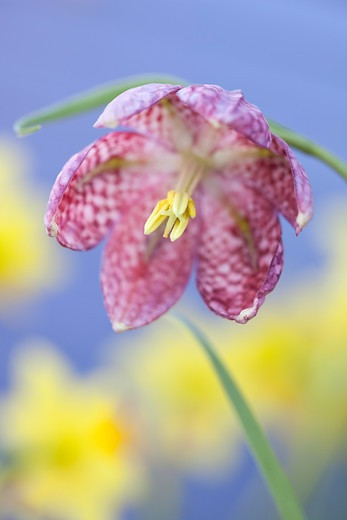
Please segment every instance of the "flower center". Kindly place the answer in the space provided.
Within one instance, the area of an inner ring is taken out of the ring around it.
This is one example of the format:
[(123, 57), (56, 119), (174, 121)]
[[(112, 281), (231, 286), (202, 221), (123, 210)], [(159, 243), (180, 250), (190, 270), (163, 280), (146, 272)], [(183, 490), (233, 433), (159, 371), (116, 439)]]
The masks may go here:
[(156, 205), (145, 224), (144, 233), (148, 235), (155, 231), (165, 220), (167, 220), (163, 235), (166, 239), (170, 234), (170, 240), (174, 241), (181, 237), (188, 225), (190, 219), (195, 218), (196, 214), (195, 204), (191, 196), (205, 172), (207, 167), (206, 161), (195, 156), (183, 157), (181, 172), (178, 179), (177, 185), (175, 190), (170, 190), (167, 194), (167, 198), (160, 200)]
[(170, 235), (171, 242), (177, 240), (184, 232), (189, 222), (189, 218), (195, 218), (196, 214), (196, 211), (194, 202), (187, 192), (178, 192), (171, 190), (167, 193), (167, 198), (159, 201), (152, 212), (145, 224), (144, 231), (145, 234), (150, 234), (154, 231), (167, 219), (167, 222), (164, 230), (163, 237), (166, 238)]

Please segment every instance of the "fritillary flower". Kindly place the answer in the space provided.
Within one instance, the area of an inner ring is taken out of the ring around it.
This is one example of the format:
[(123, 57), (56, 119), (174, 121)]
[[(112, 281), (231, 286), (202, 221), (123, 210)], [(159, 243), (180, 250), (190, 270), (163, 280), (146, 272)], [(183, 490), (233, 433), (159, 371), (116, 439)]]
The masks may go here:
[(126, 91), (109, 104), (96, 122), (95, 127), (122, 128), (106, 135), (71, 158), (58, 176), (50, 197), (46, 218), (47, 231), (64, 246), (78, 250), (86, 250), (95, 246), (109, 234), (102, 263), (101, 280), (106, 308), (115, 330), (120, 331), (150, 323), (168, 310), (180, 297), (188, 281), (195, 259), (197, 263), (197, 284), (199, 292), (210, 309), (222, 317), (244, 323), (254, 316), (269, 292), (275, 287), (282, 270), (283, 252), (279, 212), (292, 224), (297, 234), (312, 216), (312, 192), (305, 172), (286, 143), (271, 133), (267, 121), (258, 108), (246, 101), (241, 91), (227, 91), (215, 85), (194, 85), (186, 87), (168, 84), (149, 84)]

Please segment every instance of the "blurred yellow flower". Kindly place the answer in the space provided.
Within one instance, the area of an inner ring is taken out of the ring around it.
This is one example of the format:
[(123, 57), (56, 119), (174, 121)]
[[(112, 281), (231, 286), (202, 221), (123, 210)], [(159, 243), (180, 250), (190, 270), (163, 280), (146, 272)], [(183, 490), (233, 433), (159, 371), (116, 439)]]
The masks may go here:
[(106, 520), (118, 518), (118, 514), (126, 503), (139, 497), (145, 480), (145, 476), (140, 457), (141, 445), (137, 420), (115, 392), (109, 393), (97, 376), (80, 378), (75, 375), (53, 349), (43, 346), (35, 349), (24, 349), (17, 357), (15, 363), (15, 378), (12, 388), (0, 405), (1, 439), (2, 451), (13, 456), (16, 463), (8, 481), (4, 478), (0, 494), (1, 499), (31, 512), (37, 517), (74, 520)]
[(2, 310), (10, 304), (27, 298), (60, 279), (61, 265), (57, 251), (53, 251), (47, 240), (43, 224), (43, 217), (45, 206), (44, 198), (29, 176), (29, 157), (24, 148), (17, 143), (0, 136), (0, 309)]
[(133, 332), (130, 336), (117, 337), (117, 348), (114, 354), (114, 362), (111, 369), (116, 378), (124, 378), (136, 396), (137, 405), (143, 408), (145, 414), (151, 418), (153, 426), (152, 435), (156, 453), (152, 455), (162, 460), (162, 464), (166, 464), (190, 471), (199, 472), (219, 470), (230, 462), (230, 452), (234, 447), (231, 439), (237, 427), (222, 389), (215, 375), (197, 342), (189, 333), (172, 322), (164, 318), (147, 329)]

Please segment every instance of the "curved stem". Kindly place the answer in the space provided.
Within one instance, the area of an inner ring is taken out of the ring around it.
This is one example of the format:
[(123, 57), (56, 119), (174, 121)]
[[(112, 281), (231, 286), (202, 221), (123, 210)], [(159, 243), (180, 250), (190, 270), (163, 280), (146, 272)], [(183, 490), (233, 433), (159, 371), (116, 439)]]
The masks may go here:
[(291, 487), (291, 486), (263, 432), (262, 428), (257, 421), (229, 371), (227, 371), (222, 361), (207, 338), (195, 325), (185, 318), (174, 319), (176, 324), (185, 325), (195, 338), (204, 350), (211, 363), (220, 382), (224, 389), (230, 403), (234, 409), (241, 424), (251, 450), (256, 460), (273, 498), (279, 512), (283, 520), (304, 520), (304, 514)]
[(15, 122), (13, 128), (17, 135), (21, 137), (35, 132), (41, 128), (42, 124), (55, 121), (83, 113), (105, 105), (111, 101), (116, 97), (128, 89), (149, 83), (171, 83), (175, 84), (186, 85), (186, 81), (176, 77), (168, 75), (156, 74), (145, 74), (147, 75), (135, 76), (126, 78), (88, 90), (54, 104), (48, 106), (24, 116)]
[(326, 149), (305, 137), (275, 122), (268, 119), (269, 126), (272, 132), (280, 137), (293, 147), (308, 155), (313, 156), (325, 163), (338, 173), (347, 181), (347, 164), (342, 161), (336, 156)]

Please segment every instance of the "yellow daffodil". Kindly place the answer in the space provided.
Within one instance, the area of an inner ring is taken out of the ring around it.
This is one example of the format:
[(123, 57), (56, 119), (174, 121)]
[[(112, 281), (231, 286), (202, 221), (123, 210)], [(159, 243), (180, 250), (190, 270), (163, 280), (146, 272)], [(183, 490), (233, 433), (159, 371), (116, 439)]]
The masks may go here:
[(29, 168), (30, 158), (22, 146), (0, 136), (0, 309), (3, 309), (13, 302), (21, 301), (55, 282), (60, 278), (61, 269), (57, 261), (57, 251), (53, 251), (47, 245), (46, 238), (41, 216), (45, 203), (38, 190), (27, 177)]
[(144, 479), (144, 473), (138, 457), (140, 446), (139, 437), (134, 418), (115, 393), (109, 393), (97, 379), (76, 377), (54, 350), (45, 347), (23, 351), (16, 360), (14, 384), (2, 403), (0, 409), (2, 432), (2, 451), (14, 459), (14, 466), (8, 480), (3, 479), (0, 497), (25, 510), (32, 511), (36, 518), (52, 518), (62, 520), (106, 520), (118, 518), (118, 514), (127, 501), (139, 496)]
[(116, 351), (112, 372), (117, 374), (117, 378), (124, 378), (131, 389), (133, 394), (137, 394), (137, 405), (143, 408), (147, 416), (151, 417), (155, 426), (154, 431), (156, 457), (177, 468), (194, 472), (219, 470), (230, 462), (230, 452), (234, 447), (232, 442), (237, 426), (230, 411), (230, 407), (208, 361), (203, 355), (199, 346), (194, 338), (174, 323), (164, 319), (144, 331), (137, 332), (135, 336), (117, 338), (117, 345), (121, 345)]

